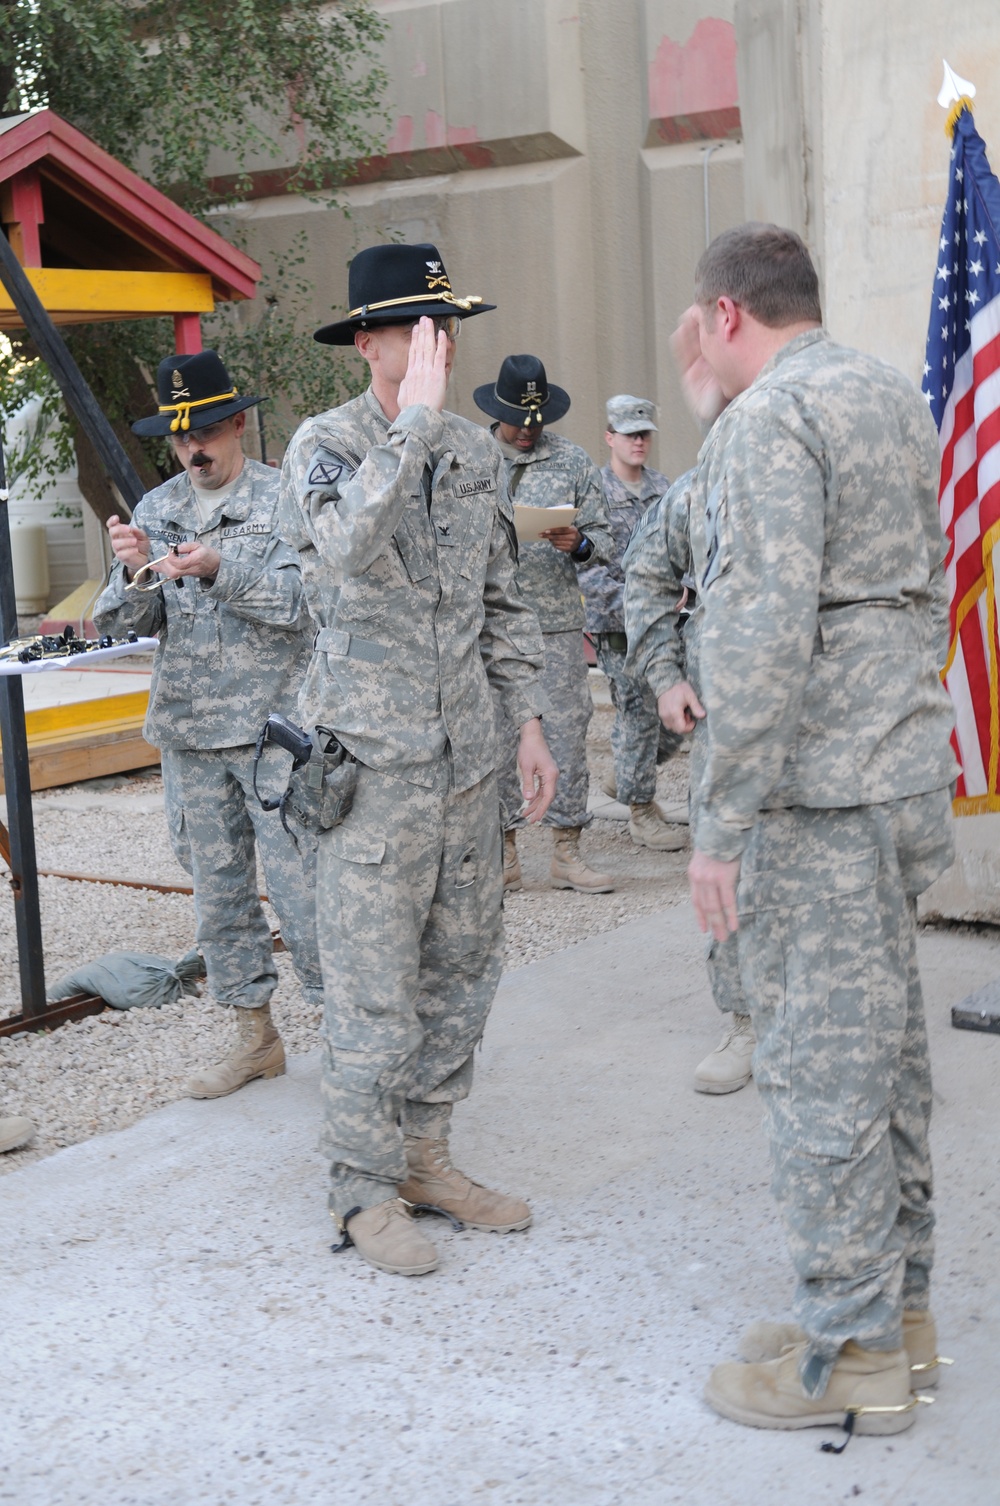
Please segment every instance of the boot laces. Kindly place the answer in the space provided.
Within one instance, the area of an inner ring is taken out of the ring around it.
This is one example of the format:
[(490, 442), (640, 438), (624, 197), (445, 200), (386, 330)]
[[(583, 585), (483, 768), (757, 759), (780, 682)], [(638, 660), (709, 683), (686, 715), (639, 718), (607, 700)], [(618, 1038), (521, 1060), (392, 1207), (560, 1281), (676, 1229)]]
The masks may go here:
[(717, 1049), (721, 1052), (725, 1050), (736, 1041), (753, 1033), (750, 1015), (734, 1014), (731, 1024), (723, 1040)]

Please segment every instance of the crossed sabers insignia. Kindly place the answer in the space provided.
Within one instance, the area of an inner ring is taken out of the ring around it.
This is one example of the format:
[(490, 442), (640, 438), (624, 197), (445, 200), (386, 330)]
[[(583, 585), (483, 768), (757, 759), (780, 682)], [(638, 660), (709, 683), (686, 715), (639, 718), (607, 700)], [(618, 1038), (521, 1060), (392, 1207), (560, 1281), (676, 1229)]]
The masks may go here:
[(172, 402), (175, 403), (182, 399), (186, 399), (190, 397), (189, 389), (181, 387), (174, 389), (172, 396)]
[(449, 291), (451, 290), (451, 286), (449, 278), (445, 275), (441, 275), (436, 277), (427, 276), (428, 291), (432, 291), (440, 287), (442, 287)]
[(533, 390), (522, 394), (521, 399), (521, 406), (528, 410), (526, 416), (524, 427), (529, 427), (534, 423), (542, 424), (541, 403), (540, 395)]

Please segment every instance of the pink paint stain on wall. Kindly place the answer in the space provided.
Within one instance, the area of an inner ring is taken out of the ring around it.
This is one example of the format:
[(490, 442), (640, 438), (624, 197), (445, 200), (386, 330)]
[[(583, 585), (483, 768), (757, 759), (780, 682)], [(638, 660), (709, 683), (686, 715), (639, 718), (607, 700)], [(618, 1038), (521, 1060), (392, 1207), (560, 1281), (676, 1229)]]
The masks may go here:
[(389, 155), (411, 152), (413, 148), (414, 132), (414, 122), (412, 116), (405, 115), (397, 118), (395, 129), (388, 141), (386, 150)]
[(446, 143), (446, 131), (444, 118), (434, 109), (428, 109), (425, 114), (424, 129), (426, 146), (430, 149), (445, 147)]
[(667, 37), (663, 38), (649, 67), (649, 110), (651, 119), (668, 119), (720, 110), (738, 105), (735, 31), (732, 24), (716, 18), (707, 18), (698, 22), (687, 42), (682, 45)]

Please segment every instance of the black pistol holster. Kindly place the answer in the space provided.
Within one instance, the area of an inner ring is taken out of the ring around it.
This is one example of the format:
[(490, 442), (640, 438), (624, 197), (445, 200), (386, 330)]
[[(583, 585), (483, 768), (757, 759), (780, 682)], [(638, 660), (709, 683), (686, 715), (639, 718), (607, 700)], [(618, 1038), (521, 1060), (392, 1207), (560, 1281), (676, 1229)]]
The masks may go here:
[[(340, 824), (351, 810), (357, 781), (358, 765), (331, 729), (317, 725), (310, 734), (279, 714), (272, 714), (259, 734), (255, 748), (253, 771), (253, 790), (264, 810), (278, 810), (284, 827), (295, 839), (287, 820), (289, 811), (302, 828), (315, 833), (325, 832)], [(257, 788), (257, 766), (269, 741), (293, 753), (293, 763), (287, 787), (279, 798), (264, 799)]]

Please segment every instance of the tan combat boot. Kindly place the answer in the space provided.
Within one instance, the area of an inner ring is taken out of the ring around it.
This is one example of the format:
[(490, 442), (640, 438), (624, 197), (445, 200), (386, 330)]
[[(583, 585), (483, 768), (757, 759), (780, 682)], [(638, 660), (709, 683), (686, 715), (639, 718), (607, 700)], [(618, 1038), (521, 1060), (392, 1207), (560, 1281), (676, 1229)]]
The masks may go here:
[(522, 890), (522, 873), (516, 846), (516, 838), (514, 830), (504, 832), (503, 861), (503, 878), (505, 891), (516, 892)]
[(230, 1094), (255, 1078), (272, 1078), (285, 1073), (285, 1056), (282, 1042), (272, 1022), (269, 1003), (256, 1008), (235, 1007), (233, 1011), (237, 1018), (240, 1042), (235, 1051), (223, 1062), (191, 1077), (187, 1085), (188, 1096), (201, 1099), (214, 1098)]
[(694, 1078), (695, 1091), (712, 1094), (726, 1094), (742, 1088), (751, 1079), (751, 1060), (756, 1043), (750, 1015), (733, 1013), (720, 1044), (697, 1066)]
[(905, 1349), (886, 1352), (865, 1350), (850, 1340), (839, 1353), (823, 1397), (811, 1398), (805, 1394), (798, 1374), (803, 1346), (790, 1347), (770, 1362), (752, 1364), (735, 1362), (715, 1367), (705, 1388), (705, 1400), (722, 1415), (748, 1426), (782, 1430), (846, 1424), (848, 1412), (854, 1415), (848, 1430), (859, 1434), (884, 1435), (902, 1431), (914, 1423), (917, 1398), (911, 1396), (909, 1364)]
[[(935, 1319), (929, 1310), (905, 1310), (902, 1319), (902, 1339), (909, 1361), (912, 1388), (922, 1389), (937, 1385), (939, 1365), (950, 1365), (953, 1361), (938, 1355)], [(741, 1339), (738, 1351), (742, 1360), (752, 1362), (768, 1361), (779, 1357), (786, 1347), (802, 1344), (807, 1336), (797, 1324), (762, 1321), (750, 1325)]]
[(602, 791), (613, 800), (617, 801), (617, 793), (616, 778), (614, 773), (600, 777), (599, 786)]
[(553, 828), (554, 851), (550, 871), (552, 888), (571, 889), (584, 893), (604, 893), (614, 891), (614, 882), (610, 876), (590, 869), (579, 850), (581, 828)]
[(35, 1128), (31, 1120), (21, 1116), (0, 1118), (0, 1154), (24, 1147), (34, 1138)]
[(686, 848), (688, 841), (688, 831), (686, 827), (665, 822), (655, 800), (645, 803), (634, 803), (630, 805), (629, 833), (635, 844), (659, 851), (678, 851)]
[(447, 1140), (426, 1138), (407, 1135), (404, 1140), (408, 1171), (408, 1178), (399, 1188), (399, 1196), (414, 1205), (426, 1204), (442, 1209), (470, 1228), (482, 1231), (504, 1233), (527, 1228), (532, 1218), (529, 1206), (520, 1200), (488, 1189), (475, 1182), (453, 1167), (449, 1157)]
[(364, 1262), (385, 1273), (412, 1276), (428, 1273), (438, 1265), (438, 1256), (434, 1247), (417, 1228), (408, 1207), (398, 1198), (393, 1198), (359, 1212), (347, 1218), (343, 1226), (349, 1242), (353, 1244)]

